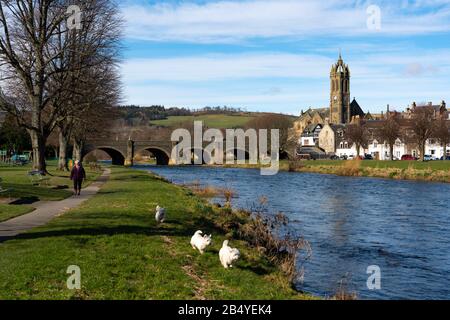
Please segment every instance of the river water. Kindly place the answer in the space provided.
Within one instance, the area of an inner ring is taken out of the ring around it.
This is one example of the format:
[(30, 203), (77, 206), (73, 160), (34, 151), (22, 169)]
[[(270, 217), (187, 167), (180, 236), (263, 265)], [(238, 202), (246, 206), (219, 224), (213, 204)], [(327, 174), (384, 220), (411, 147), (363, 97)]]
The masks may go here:
[[(274, 176), (260, 176), (260, 170), (199, 167), (201, 166), (178, 167), (149, 166), (143, 167), (178, 184), (190, 183), (197, 180), (204, 185), (233, 188), (238, 196), (233, 202), (233, 207), (249, 209), (263, 196), (267, 197), (269, 212), (283, 212), (290, 220), (289, 228), (310, 242), (313, 256), (304, 264), (305, 272), (303, 282), (298, 284), (299, 289), (325, 297), (333, 294), (341, 282), (346, 283), (348, 291), (356, 291), (359, 299), (450, 299), (450, 209), (449, 204), (450, 184), (347, 177), (302, 173), (281, 172)], [(381, 271), (381, 290), (369, 290), (367, 286), (367, 267), (374, 265), (379, 266)]]

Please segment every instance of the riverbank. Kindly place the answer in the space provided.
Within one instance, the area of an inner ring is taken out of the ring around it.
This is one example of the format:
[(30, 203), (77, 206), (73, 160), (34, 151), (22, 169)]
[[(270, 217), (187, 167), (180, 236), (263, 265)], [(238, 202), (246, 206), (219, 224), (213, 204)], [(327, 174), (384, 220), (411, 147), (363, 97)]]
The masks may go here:
[[(122, 168), (113, 168), (111, 177), (98, 194), (79, 207), (55, 219), (46, 226), (34, 229), (12, 240), (0, 244), (0, 299), (309, 299), (313, 297), (293, 291), (287, 277), (262, 253), (245, 241), (232, 238), (231, 245), (241, 250), (242, 256), (233, 269), (226, 270), (219, 263), (218, 252), (224, 239), (233, 236), (220, 226), (230, 217), (220, 208), (212, 208), (207, 201), (196, 196), (188, 189), (175, 185), (148, 173)], [(197, 229), (213, 234), (213, 244), (203, 256), (193, 250), (189, 243), (190, 238)], [(73, 291), (66, 288), (67, 268), (70, 264), (80, 266), (82, 289)], [(158, 204), (166, 208), (168, 217), (165, 223), (158, 226), (154, 220), (154, 209)]]
[[(359, 177), (373, 177), (400, 180), (409, 180), (426, 181), (450, 183), (450, 161), (431, 161), (427, 162), (415, 161), (385, 161), (369, 160), (365, 161), (357, 160), (338, 161), (330, 160), (289, 161), (285, 160), (280, 160), (280, 171), (303, 172)], [(262, 167), (259, 165), (225, 165), (225, 167), (248, 168), (256, 169)]]

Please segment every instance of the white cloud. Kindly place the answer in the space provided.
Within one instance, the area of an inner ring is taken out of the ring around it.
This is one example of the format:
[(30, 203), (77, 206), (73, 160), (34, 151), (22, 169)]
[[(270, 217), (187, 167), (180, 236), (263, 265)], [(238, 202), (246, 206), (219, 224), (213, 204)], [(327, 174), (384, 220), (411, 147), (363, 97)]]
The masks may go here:
[[(334, 60), (322, 55), (274, 53), (252, 53), (248, 54), (211, 55), (150, 59), (132, 59), (123, 64), (122, 70), (124, 77), (128, 102), (142, 105), (157, 104), (172, 106), (202, 107), (206, 105), (229, 105), (252, 108), (256, 110), (270, 110), (282, 112), (293, 112), (310, 106), (319, 107), (328, 106), (329, 74), (330, 67)], [(421, 101), (449, 99), (448, 94), (449, 79), (447, 75), (450, 71), (450, 49), (420, 50), (421, 51), (407, 49), (395, 51), (390, 49), (352, 58), (344, 56), (345, 62), (349, 64), (352, 74), (352, 96), (357, 97), (364, 109), (371, 108), (370, 112), (377, 112), (388, 103), (404, 107), (414, 100)]]
[[(131, 59), (125, 62), (121, 67), (126, 83), (140, 83), (146, 81), (196, 81), (200, 82), (226, 80), (267, 78), (322, 79), (328, 76), (331, 64), (336, 61), (323, 55), (276, 53), (256, 53), (244, 54), (212, 54), (196, 56), (161, 58)], [(437, 49), (428, 51), (414, 51), (409, 55), (404, 52), (409, 50), (381, 52), (362, 55), (349, 61), (344, 55), (345, 62), (350, 64), (353, 77), (361, 78), (411, 77), (431, 75), (436, 76), (450, 72), (450, 49)]]
[(315, 35), (363, 35), (379, 32), (385, 34), (418, 34), (450, 30), (450, 12), (449, 1), (440, 0), (402, 1), (378, 1), (381, 11), (381, 30), (375, 31), (367, 29), (368, 15), (365, 10), (372, 2), (357, 0), (329, 0), (325, 1), (309, 0), (259, 0), (229, 1), (215, 1), (202, 4), (183, 2), (176, 4), (134, 5), (123, 7), (123, 13), (127, 23), (127, 37), (157, 41), (177, 41), (219, 43), (235, 42), (255, 38), (290, 37), (306, 38)]
[(254, 54), (214, 55), (209, 55), (190, 57), (185, 57), (146, 59), (130, 59), (123, 64), (122, 70), (126, 82), (133, 83), (144, 81), (199, 81), (243, 79), (272, 77), (279, 78), (319, 78), (328, 73), (331, 65), (334, 61), (328, 58), (322, 56), (306, 55), (299, 55), (280, 53), (259, 53)]

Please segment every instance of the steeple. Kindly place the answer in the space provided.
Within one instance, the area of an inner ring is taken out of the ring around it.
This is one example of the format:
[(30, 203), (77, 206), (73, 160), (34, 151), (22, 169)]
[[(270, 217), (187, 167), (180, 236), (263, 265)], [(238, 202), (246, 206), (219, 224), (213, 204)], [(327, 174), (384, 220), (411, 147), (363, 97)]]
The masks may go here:
[(332, 65), (330, 75), (330, 122), (337, 124), (349, 123), (351, 119), (350, 100), (350, 71), (348, 65), (345, 64), (342, 58), (341, 50), (339, 50), (339, 57), (337, 62)]

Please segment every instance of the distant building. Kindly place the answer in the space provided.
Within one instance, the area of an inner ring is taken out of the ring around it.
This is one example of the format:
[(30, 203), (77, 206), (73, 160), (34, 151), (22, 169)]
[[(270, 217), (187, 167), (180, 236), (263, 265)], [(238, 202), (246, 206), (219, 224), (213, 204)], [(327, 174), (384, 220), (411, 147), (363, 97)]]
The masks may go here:
[(306, 127), (301, 136), (300, 143), (301, 146), (318, 146), (319, 142), (319, 135), (323, 127), (322, 124), (311, 124)]
[(355, 118), (365, 118), (366, 115), (358, 103), (355, 98), (350, 102), (350, 71), (349, 66), (345, 64), (340, 54), (337, 63), (332, 65), (330, 73), (330, 102), (328, 108), (320, 108), (314, 109), (310, 108), (305, 112), (302, 111), (300, 117), (294, 124), (294, 130), (298, 137), (302, 135), (307, 127), (311, 125), (321, 124), (322, 126), (326, 123), (337, 124), (344, 124), (349, 123)]
[(323, 149), (326, 153), (331, 154), (335, 154), (338, 148), (338, 144), (343, 136), (345, 126), (340, 124), (332, 124), (326, 123), (322, 129), (319, 135), (319, 147)]
[[(328, 155), (347, 156), (356, 156), (357, 152), (355, 146), (345, 139), (345, 131), (348, 125), (359, 119), (364, 120), (369, 132), (369, 142), (367, 148), (361, 148), (360, 155), (371, 154), (375, 159), (384, 160), (390, 159), (389, 146), (383, 141), (378, 140), (376, 133), (387, 117), (394, 116), (400, 120), (400, 125), (403, 131), (411, 130), (411, 120), (414, 110), (418, 108), (431, 107), (434, 111), (434, 118), (443, 118), (450, 121), (450, 112), (446, 107), (445, 100), (439, 104), (427, 103), (418, 104), (414, 102), (403, 111), (397, 111), (388, 105), (385, 112), (377, 113), (364, 112), (355, 98), (350, 102), (350, 81), (351, 75), (349, 66), (345, 64), (340, 54), (337, 62), (332, 65), (330, 73), (330, 100), (328, 108), (310, 108), (304, 112), (302, 111), (299, 117), (294, 123), (294, 131), (299, 143), (299, 152), (313, 154), (316, 159), (322, 152)], [(419, 157), (418, 147), (411, 142), (398, 138), (394, 146), (393, 157), (399, 159), (406, 154)], [(425, 154), (438, 158), (444, 156), (443, 147), (439, 145), (435, 139), (428, 139), (425, 149)], [(450, 145), (447, 150), (447, 155), (450, 155)]]

